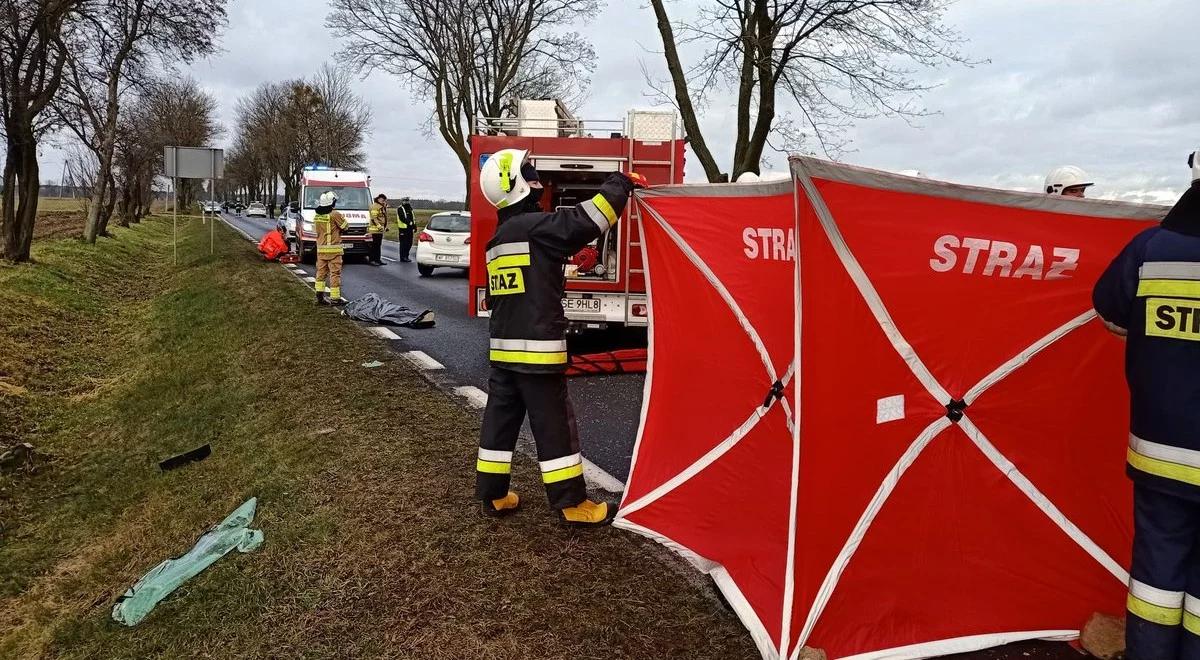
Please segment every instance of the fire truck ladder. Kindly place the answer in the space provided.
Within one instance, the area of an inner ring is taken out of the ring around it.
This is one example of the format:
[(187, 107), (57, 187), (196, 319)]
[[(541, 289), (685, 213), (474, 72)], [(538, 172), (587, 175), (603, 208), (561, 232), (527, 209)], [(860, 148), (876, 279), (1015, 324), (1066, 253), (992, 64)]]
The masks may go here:
[[(674, 140), (678, 139), (679, 130), (677, 117), (672, 117), (671, 138), (669, 142), (669, 160), (637, 160), (636, 155), (637, 132), (636, 123), (639, 114), (633, 111), (628, 117), (626, 133), (629, 137), (629, 144), (627, 164), (627, 173), (636, 172), (638, 165), (669, 166), (669, 183), (674, 184), (677, 164), (676, 151)], [(631, 307), (629, 301), (631, 282), (634, 274), (645, 276), (644, 268), (632, 269), (632, 251), (635, 247), (640, 250), (642, 237), (641, 226), (641, 215), (637, 204), (631, 204), (629, 227), (625, 230), (630, 233), (630, 240), (625, 242), (624, 264), (629, 265), (624, 280), (624, 322), (628, 326)], [(634, 243), (632, 229), (636, 225), (638, 229), (637, 243)]]

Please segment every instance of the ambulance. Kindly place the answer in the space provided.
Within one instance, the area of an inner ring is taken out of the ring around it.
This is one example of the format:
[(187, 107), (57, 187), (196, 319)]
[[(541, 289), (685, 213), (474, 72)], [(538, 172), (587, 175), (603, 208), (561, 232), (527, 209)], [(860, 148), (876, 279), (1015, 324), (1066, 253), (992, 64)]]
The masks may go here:
[(369, 249), (369, 238), (367, 233), (369, 207), (371, 203), (370, 177), (362, 171), (334, 169), (324, 165), (312, 165), (304, 167), (301, 178), (299, 226), (295, 229), (301, 260), (305, 263), (314, 263), (316, 256), (316, 233), (314, 222), (318, 200), (324, 192), (332, 191), (339, 197), (336, 208), (347, 220), (348, 228), (341, 233), (342, 245), (347, 257), (359, 255), (366, 257)]
[[(541, 203), (544, 211), (568, 208), (593, 197), (609, 173), (639, 171), (651, 185), (683, 183), (685, 142), (674, 110), (633, 110), (619, 120), (587, 120), (575, 118), (559, 100), (519, 100), (513, 117), (479, 119), (470, 138), (472, 158), (471, 188), (471, 254), (469, 276), (469, 309), (471, 316), (487, 316), (483, 301), (488, 283), (484, 251), (497, 226), (496, 209), (490, 205), (480, 190), (478, 175), (481, 167), (490, 155), (508, 147), (527, 150), (545, 189)], [(567, 293), (562, 303), (573, 332), (621, 326), (647, 326), (648, 318), (646, 286), (636, 208), (630, 203), (611, 233), (587, 246), (563, 265)]]

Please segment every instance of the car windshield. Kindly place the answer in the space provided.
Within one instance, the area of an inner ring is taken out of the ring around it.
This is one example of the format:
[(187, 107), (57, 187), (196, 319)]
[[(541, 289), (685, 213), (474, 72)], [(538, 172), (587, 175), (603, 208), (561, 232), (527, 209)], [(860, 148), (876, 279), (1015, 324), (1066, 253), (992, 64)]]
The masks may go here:
[(436, 215), (431, 218), (427, 228), (434, 231), (455, 232), (468, 232), (471, 230), (470, 223), (470, 216), (455, 214), (447, 214), (445, 215)]
[(364, 187), (332, 186), (306, 186), (304, 190), (304, 208), (315, 209), (322, 194), (328, 191), (334, 191), (338, 198), (336, 208), (340, 210), (368, 210), (370, 202), (370, 193), (368, 188)]

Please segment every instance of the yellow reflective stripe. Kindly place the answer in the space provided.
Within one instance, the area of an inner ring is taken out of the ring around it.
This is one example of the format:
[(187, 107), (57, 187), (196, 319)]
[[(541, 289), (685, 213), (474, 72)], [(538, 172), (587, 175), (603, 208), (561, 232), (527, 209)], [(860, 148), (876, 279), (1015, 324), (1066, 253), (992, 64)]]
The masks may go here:
[(323, 245), (317, 247), (317, 252), (321, 254), (344, 254), (344, 249), (339, 245), (333, 246)]
[(513, 158), (511, 152), (506, 152), (499, 155), (498, 162), (498, 166), (501, 190), (506, 193), (511, 191), (511, 183), (510, 178)]
[(494, 259), (488, 262), (488, 271), (494, 271), (502, 268), (530, 266), (530, 255), (526, 253), (524, 254), (516, 254), (501, 256)]
[(597, 194), (591, 200), (604, 215), (607, 218), (610, 225), (614, 224), (617, 220), (616, 213), (605, 197), (601, 194)]
[(484, 459), (477, 459), (477, 471), (480, 472), (494, 474), (509, 474), (511, 471), (511, 463), (507, 463), (483, 460)]
[(1183, 627), (1192, 634), (1200, 636), (1200, 616), (1185, 610), (1183, 617)]
[(1200, 486), (1200, 469), (1143, 455), (1130, 448), (1127, 453), (1127, 458), (1129, 465), (1140, 471), (1173, 480)]
[(1190, 280), (1146, 279), (1140, 280), (1136, 296), (1162, 296), (1195, 298), (1200, 299), (1200, 281)]
[(1146, 621), (1168, 626), (1179, 625), (1183, 618), (1183, 607), (1171, 608), (1153, 604), (1136, 597), (1132, 593), (1127, 596), (1127, 608), (1130, 613)]
[(583, 472), (583, 468), (582, 463), (552, 471), (543, 473), (543, 481), (547, 484), (554, 483), (581, 476)]
[(550, 352), (546, 353), (538, 352), (518, 351), (490, 350), (490, 360), (499, 362), (548, 365), (557, 364), (566, 364), (568, 360), (567, 352)]
[(322, 280), (315, 283), (315, 292), (324, 292), (326, 289), (326, 282)]

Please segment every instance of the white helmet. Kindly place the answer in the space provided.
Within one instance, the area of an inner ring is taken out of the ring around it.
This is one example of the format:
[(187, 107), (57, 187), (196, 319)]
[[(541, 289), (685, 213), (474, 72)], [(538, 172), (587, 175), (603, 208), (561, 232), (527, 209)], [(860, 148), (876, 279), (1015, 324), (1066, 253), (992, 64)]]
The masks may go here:
[(482, 166), (479, 177), (481, 190), (489, 202), (497, 208), (503, 208), (519, 202), (530, 194), (530, 186), (521, 173), (521, 167), (528, 155), (528, 151), (519, 149), (503, 149), (489, 156)]
[(736, 183), (754, 183), (758, 182), (762, 179), (759, 174), (751, 171), (746, 171), (737, 177)]
[(1189, 155), (1188, 164), (1192, 169), (1192, 182), (1200, 181), (1200, 150), (1198, 150)]
[(1072, 166), (1061, 166), (1050, 171), (1045, 180), (1044, 190), (1048, 194), (1057, 194), (1061, 195), (1066, 188), (1081, 186), (1085, 187), (1094, 185), (1085, 171), (1078, 167)]
[(325, 207), (334, 206), (338, 199), (336, 193), (332, 191), (327, 191), (321, 195), (318, 201), (318, 206)]

